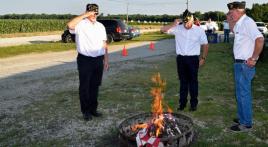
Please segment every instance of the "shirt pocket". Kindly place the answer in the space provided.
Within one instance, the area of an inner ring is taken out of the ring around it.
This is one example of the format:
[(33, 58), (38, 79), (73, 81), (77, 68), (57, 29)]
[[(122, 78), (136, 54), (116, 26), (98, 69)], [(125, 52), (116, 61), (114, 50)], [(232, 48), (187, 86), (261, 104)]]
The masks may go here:
[(200, 37), (196, 35), (191, 35), (191, 33), (188, 37), (188, 39), (192, 42), (200, 42)]

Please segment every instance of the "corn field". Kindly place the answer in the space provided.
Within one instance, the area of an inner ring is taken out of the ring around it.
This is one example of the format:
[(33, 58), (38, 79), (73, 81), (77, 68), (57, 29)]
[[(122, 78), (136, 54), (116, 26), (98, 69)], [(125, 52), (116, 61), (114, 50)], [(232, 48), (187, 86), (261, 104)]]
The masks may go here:
[(32, 32), (38, 32), (57, 31), (63, 30), (66, 28), (66, 24), (68, 20), (56, 19), (0, 19), (0, 33), (3, 34), (19, 33)]

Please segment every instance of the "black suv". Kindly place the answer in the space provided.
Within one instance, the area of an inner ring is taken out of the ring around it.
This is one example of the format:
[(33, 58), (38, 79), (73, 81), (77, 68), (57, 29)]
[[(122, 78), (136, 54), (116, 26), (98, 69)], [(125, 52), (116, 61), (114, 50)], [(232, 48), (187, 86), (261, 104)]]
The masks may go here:
[[(107, 42), (109, 43), (114, 41), (118, 41), (125, 40), (130, 37), (129, 36), (128, 28), (127, 26), (122, 20), (116, 19), (106, 20), (102, 19), (97, 21), (103, 24), (106, 30), (107, 36)], [(69, 30), (65, 30), (61, 37), (62, 37), (62, 41), (66, 43), (75, 42), (75, 35), (70, 33)]]

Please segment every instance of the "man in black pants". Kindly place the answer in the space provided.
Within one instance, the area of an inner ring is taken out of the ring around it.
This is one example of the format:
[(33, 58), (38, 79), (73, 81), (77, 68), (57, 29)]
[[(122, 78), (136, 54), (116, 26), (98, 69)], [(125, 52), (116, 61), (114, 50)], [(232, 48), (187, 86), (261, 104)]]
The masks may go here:
[(67, 24), (69, 29), (71, 33), (75, 34), (76, 39), (76, 43), (78, 54), (77, 61), (79, 76), (79, 83), (80, 81), (79, 90), (79, 95), (80, 99), (81, 111), (83, 114), (83, 118), (87, 121), (92, 119), (92, 115), (97, 117), (101, 116), (101, 113), (97, 112), (98, 100), (97, 102), (99, 87), (101, 84), (103, 72), (103, 68), (108, 69), (108, 54), (106, 41), (107, 39), (105, 27), (100, 23), (96, 20), (98, 13), (98, 5), (94, 4), (88, 4), (86, 7), (86, 12), (78, 16), (73, 19)]
[[(191, 98), (190, 103), (191, 104), (190, 111), (196, 111), (198, 102), (198, 70), (199, 66), (203, 65), (207, 56), (208, 52), (208, 43), (205, 31), (201, 28), (193, 24), (194, 21), (193, 16), (187, 9), (183, 14), (183, 22), (181, 25), (178, 20), (174, 20), (174, 24), (161, 28), (161, 31), (171, 34), (175, 35), (176, 46), (177, 62), (177, 68), (178, 74), (180, 81), (180, 98), (179, 102), (180, 102), (179, 110), (183, 110), (186, 106), (187, 102), (188, 90), (190, 93)], [(200, 58), (200, 49), (202, 45), (203, 53)]]

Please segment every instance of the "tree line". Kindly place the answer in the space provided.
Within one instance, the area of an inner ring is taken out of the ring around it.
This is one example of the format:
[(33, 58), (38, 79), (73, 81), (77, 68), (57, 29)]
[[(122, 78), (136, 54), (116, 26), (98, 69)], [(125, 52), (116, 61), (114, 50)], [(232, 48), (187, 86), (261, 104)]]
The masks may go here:
[[(70, 19), (78, 15), (66, 14), (7, 14), (5, 15), (0, 15), (0, 19)], [(138, 21), (138, 20), (142, 21), (171, 22), (175, 19), (177, 18), (181, 18), (182, 14), (178, 15), (169, 15), (165, 14), (161, 15), (148, 15), (138, 14), (134, 14), (132, 15), (128, 15), (128, 20), (131, 20)], [(248, 9), (247, 7), (246, 11), (247, 15), (251, 17), (256, 21), (261, 21), (268, 22), (268, 3), (264, 4), (253, 4), (252, 9)], [(218, 11), (211, 11), (203, 13), (199, 12), (201, 11), (197, 11), (193, 13), (195, 17), (196, 17), (200, 20), (207, 20), (210, 18), (215, 21), (222, 21), (226, 19), (226, 15), (224, 12)], [(108, 14), (107, 16), (104, 16), (102, 12), (99, 17), (101, 19), (121, 19), (126, 20), (127, 16), (124, 14), (116, 15), (112, 15)]]

